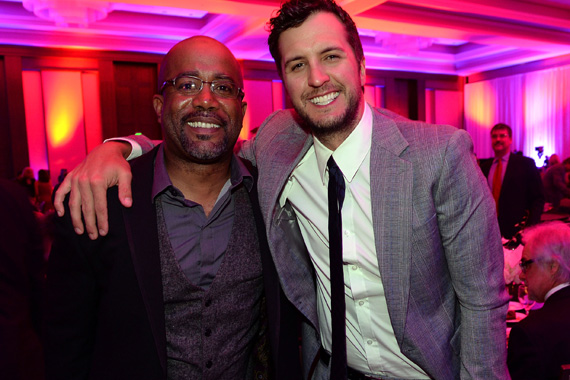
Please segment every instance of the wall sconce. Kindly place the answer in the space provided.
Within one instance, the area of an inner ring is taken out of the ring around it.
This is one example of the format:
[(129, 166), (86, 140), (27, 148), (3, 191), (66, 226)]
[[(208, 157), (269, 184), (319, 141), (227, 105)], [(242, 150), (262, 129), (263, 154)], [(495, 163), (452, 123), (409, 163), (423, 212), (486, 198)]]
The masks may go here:
[(86, 28), (88, 24), (102, 19), (106, 17), (108, 13), (112, 11), (111, 5), (106, 2), (83, 0), (23, 0), (23, 5), (25, 9), (33, 13), (38, 17), (55, 22), (58, 27), (67, 27), (71, 25), (75, 25)]

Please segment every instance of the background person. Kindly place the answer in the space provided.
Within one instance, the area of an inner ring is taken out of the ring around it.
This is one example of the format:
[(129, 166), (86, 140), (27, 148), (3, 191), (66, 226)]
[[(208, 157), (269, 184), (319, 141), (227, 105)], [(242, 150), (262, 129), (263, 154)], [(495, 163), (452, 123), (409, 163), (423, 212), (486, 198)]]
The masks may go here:
[(570, 198), (570, 189), (566, 181), (566, 176), (569, 171), (570, 173), (570, 158), (566, 158), (562, 163), (555, 164), (549, 167), (544, 174), (543, 181), (545, 191), (546, 201), (552, 204), (553, 207), (557, 209), (564, 198)]
[(536, 226), (524, 231), (525, 245), (521, 261), (522, 273), (519, 277), (526, 283), (529, 299), (545, 303), (541, 309), (531, 311), (527, 317), (512, 327), (509, 339), (507, 364), (513, 380), (558, 380), (562, 364), (570, 364), (570, 226), (561, 222), (553, 222)]
[(499, 225), (502, 237), (510, 240), (520, 229), (520, 225), (526, 217), (525, 225), (529, 226), (539, 223), (545, 202), (543, 184), (538, 170), (533, 159), (517, 154), (511, 153), (512, 137), (512, 130), (507, 124), (499, 123), (494, 126), (491, 131), (491, 144), (496, 157), (480, 160), (480, 166), (483, 173), (487, 178), (488, 183), (496, 203)]
[(41, 212), (45, 214), (50, 212), (54, 210), (52, 199), (53, 187), (51, 183), (50, 170), (41, 169), (38, 173), (38, 179), (35, 183), (36, 193), (36, 206)]

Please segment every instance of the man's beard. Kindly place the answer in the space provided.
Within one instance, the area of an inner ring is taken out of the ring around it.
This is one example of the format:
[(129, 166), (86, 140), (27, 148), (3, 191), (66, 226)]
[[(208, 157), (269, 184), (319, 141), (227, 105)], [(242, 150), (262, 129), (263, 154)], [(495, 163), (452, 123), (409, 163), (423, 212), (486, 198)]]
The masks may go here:
[[(220, 157), (228, 151), (229, 140), (227, 134), (225, 134), (222, 140), (216, 143), (201, 144), (198, 142), (190, 141), (182, 130), (180, 136), (180, 143), (185, 153), (197, 160), (202, 161), (211, 161)], [(198, 135), (198, 139), (204, 141), (208, 141), (211, 136)]]
[(186, 127), (191, 128), (186, 123), (188, 119), (198, 113), (196, 113), (184, 118), (181, 122), (178, 138), (183, 151), (188, 155), (196, 160), (206, 162), (215, 160), (227, 153), (229, 144), (228, 133), (228, 122), (214, 115), (207, 115), (207, 117), (215, 117), (220, 123), (222, 129), (226, 132), (222, 140), (217, 142), (207, 142), (213, 137), (209, 135), (197, 135), (197, 139), (208, 143), (202, 143), (189, 140), (185, 132)]
[(304, 122), (306, 126), (310, 129), (315, 137), (320, 138), (331, 136), (344, 131), (353, 129), (356, 125), (356, 118), (359, 110), (358, 107), (362, 99), (362, 93), (356, 91), (353, 96), (347, 97), (348, 103), (345, 112), (339, 117), (334, 119), (317, 121), (312, 120), (307, 112), (303, 109), (296, 109), (296, 111)]

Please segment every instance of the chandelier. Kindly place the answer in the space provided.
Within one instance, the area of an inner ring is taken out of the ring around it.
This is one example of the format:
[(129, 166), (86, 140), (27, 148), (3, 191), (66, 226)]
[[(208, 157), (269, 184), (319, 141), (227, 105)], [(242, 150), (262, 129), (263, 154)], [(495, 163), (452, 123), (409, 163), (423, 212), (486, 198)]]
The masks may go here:
[(25, 9), (33, 13), (38, 17), (55, 22), (56, 26), (65, 27), (72, 25), (86, 28), (88, 24), (102, 19), (106, 17), (108, 13), (112, 11), (111, 5), (107, 2), (83, 0), (23, 0), (23, 5)]

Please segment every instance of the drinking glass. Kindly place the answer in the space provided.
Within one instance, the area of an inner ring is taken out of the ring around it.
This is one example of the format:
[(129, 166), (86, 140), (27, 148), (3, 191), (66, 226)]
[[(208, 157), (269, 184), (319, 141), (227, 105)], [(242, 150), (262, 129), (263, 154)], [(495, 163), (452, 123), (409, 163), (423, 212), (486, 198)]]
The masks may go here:
[(525, 284), (521, 283), (518, 288), (518, 299), (519, 303), (523, 306), (527, 314), (534, 304), (534, 301), (530, 300), (528, 296), (528, 290)]

